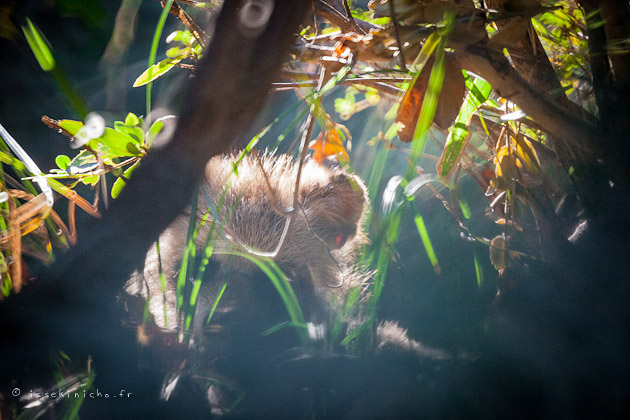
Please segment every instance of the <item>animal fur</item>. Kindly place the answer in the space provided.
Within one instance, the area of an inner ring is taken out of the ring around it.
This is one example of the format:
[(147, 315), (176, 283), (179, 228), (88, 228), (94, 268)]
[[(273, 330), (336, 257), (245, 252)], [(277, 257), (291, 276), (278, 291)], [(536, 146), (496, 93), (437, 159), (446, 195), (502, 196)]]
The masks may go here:
[[(298, 167), (288, 155), (262, 156), (260, 162), (254, 155), (247, 155), (238, 166), (238, 175), (234, 174), (233, 164), (238, 158), (237, 154), (216, 157), (207, 164), (205, 180), (198, 198), (198, 220), (202, 219), (208, 208), (216, 209), (216, 220), (211, 216), (198, 233), (196, 244), (199, 256), (214, 220), (214, 233), (222, 232), (215, 240), (212, 260), (214, 267), (209, 267), (206, 278), (199, 308), (206, 308), (205, 302), (211, 306), (224, 278), (231, 277), (225, 296), (221, 299), (220, 307), (223, 312), (235, 303), (234, 298), (244, 302), (253, 289), (247, 280), (260, 269), (246, 259), (232, 257), (233, 252), (247, 253), (253, 250), (264, 253), (272, 252), (280, 242), (283, 230), (288, 217), (278, 212), (291, 208)], [(360, 179), (339, 169), (328, 168), (308, 159), (303, 166), (298, 198), (289, 230), (280, 252), (273, 258), (293, 282), (293, 286), (302, 294), (301, 302), (306, 308), (307, 321), (321, 322), (324, 316), (323, 309), (333, 296), (340, 296), (358, 280), (355, 265), (356, 253), (367, 240), (360, 227), (366, 212), (368, 200), (365, 187)], [(176, 328), (178, 324), (175, 281), (186, 244), (190, 213), (190, 209), (175, 220), (160, 237), (160, 260), (154, 245), (149, 251), (143, 269), (138, 271), (128, 283), (126, 289), (128, 293), (145, 297), (149, 302), (149, 308), (158, 326), (165, 328)], [(159, 261), (168, 284), (166, 292), (162, 293), (159, 277)], [(203, 309), (197, 316), (208, 315)]]

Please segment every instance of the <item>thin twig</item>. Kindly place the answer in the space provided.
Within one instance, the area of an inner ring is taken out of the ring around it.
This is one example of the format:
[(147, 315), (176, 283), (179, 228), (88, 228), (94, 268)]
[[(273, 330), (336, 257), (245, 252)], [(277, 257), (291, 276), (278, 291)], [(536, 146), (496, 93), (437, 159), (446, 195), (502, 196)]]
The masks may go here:
[(197, 66), (190, 64), (183, 63), (179, 62), (181, 63), (176, 63), (175, 66), (181, 68), (189, 70), (194, 74), (197, 70)]
[(342, 3), (346, 13), (346, 17), (357, 30), (358, 32), (362, 34), (366, 34), (366, 30), (365, 32), (357, 23), (351, 13), (351, 10), (347, 0), (343, 0)]
[(398, 23), (396, 19), (396, 15), (394, 7), (393, 0), (388, 0), (392, 24), (393, 24), (394, 32), (398, 47), (399, 55), (399, 59), (402, 70), (408, 71), (403, 51), (403, 47), (400, 36), (399, 31)]
[(279, 207), (277, 199), (268, 177), (267, 173), (264, 169), (262, 161), (257, 151), (255, 149), (250, 152), (255, 155), (260, 170), (264, 178), (270, 197), (270, 204), (273, 210), (278, 214), (282, 216), (286, 216), (292, 213), (295, 209), (282, 209)]
[[(203, 31), (189, 15), (178, 5), (177, 0), (172, 3), (169, 13), (177, 17), (187, 28), (192, 34), (200, 45), (205, 46), (207, 37)], [(163, 8), (166, 2), (162, 1), (162, 6)]]
[[(353, 79), (346, 79), (339, 82), (338, 85), (352, 85), (357, 84), (372, 87), (384, 93), (396, 96), (404, 92), (404, 90), (392, 85), (378, 81), (368, 79), (357, 78)], [(300, 82), (280, 82), (271, 84), (275, 91), (289, 90), (302, 87), (311, 87), (316, 85), (317, 81), (304, 81)], [(397, 82), (402, 83), (402, 80)]]
[[(279, 241), (273, 252), (260, 252), (252, 249), (235, 237), (234, 238), (247, 252), (253, 255), (262, 257), (275, 258), (281, 251), (284, 245), (298, 206), (299, 198), (299, 189), (301, 177), (301, 173), (308, 149), (308, 141), (311, 136), (315, 121), (314, 115), (315, 111), (315, 104), (312, 104), (305, 124), (306, 128), (303, 132), (300, 144), (300, 158), (298, 162), (298, 169), (295, 183), (292, 203), (290, 208), (286, 210), (277, 209), (282, 213), (286, 213), (284, 228)], [(323, 76), (326, 70), (322, 68), (320, 80), (317, 89), (319, 90), (323, 84)]]
[(336, 9), (325, 1), (323, 0), (313, 0), (313, 8), (316, 14), (327, 20), (332, 24), (339, 27), (344, 32), (353, 32), (358, 28), (362, 34), (367, 34), (372, 29), (380, 29), (379, 26), (357, 19), (352, 18), (352, 21), (346, 17)]

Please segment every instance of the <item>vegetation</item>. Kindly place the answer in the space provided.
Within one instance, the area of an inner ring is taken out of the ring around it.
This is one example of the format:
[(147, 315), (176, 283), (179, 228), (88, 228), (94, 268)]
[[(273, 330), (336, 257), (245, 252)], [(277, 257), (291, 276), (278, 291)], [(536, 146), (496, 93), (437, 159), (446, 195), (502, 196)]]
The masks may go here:
[[(57, 167), (44, 176), (50, 187), (70, 200), (69, 229), (49, 207), (36, 206), (37, 193), (30, 180), (41, 175), (0, 142), (0, 158), (19, 182), (3, 171), (0, 227), (3, 231), (0, 261), (4, 296), (20, 291), (25, 279), (21, 254), (52, 262), (51, 242), (63, 249), (74, 242), (74, 205), (99, 216), (96, 203), (115, 199), (102, 224), (93, 223), (80, 234), (79, 245), (49, 271), (50, 278), (73, 284), (68, 267), (126, 228), (112, 228), (114, 220), (132, 220), (127, 214), (144, 212), (152, 192), (169, 192), (173, 204), (159, 215), (146, 211), (151, 223), (139, 222), (128, 232), (140, 242), (139, 250), (118, 251), (116, 263), (129, 268), (191, 197), (193, 181), (211, 154), (220, 152), (252, 122), (268, 92), (295, 91), (295, 97), (249, 140), (244, 153), (265, 147), (304, 158), (309, 148), (318, 163), (333, 160), (366, 178), (373, 208), (368, 227), (371, 243), (363, 252), (361, 263), (376, 273), (370, 290), (365, 323), (343, 336), (334, 322), (332, 349), (370, 355), (374, 328), (382, 316), (406, 317), (397, 306), (412, 289), (411, 301), (424, 301), (419, 293), (437, 290), (455, 303), (473, 308), (451, 310), (470, 319), (451, 321), (453, 334), (447, 338), (427, 331), (431, 326), (417, 319), (424, 311), (412, 308), (403, 323), (422, 340), (478, 360), (473, 375), (485, 377), (484, 386), (519, 390), (496, 380), (500, 376), (517, 381), (528, 377), (522, 400), (503, 399), (490, 409), (492, 396), (462, 397), (474, 417), (501, 417), (516, 410), (524, 417), (533, 414), (526, 401), (542, 394), (543, 416), (579, 416), (587, 401), (600, 400), (585, 413), (606, 417), (621, 414), (626, 376), (611, 371), (627, 367), (627, 276), (630, 225), (627, 114), (630, 104), (630, 7), (627, 2), (608, 0), (542, 2), (501, 0), (471, 1), (374, 0), (370, 2), (323, 0), (297, 2), (290, 19), (281, 24), (273, 14), (268, 26), (243, 36), (251, 40), (251, 58), (235, 30), (236, 5), (220, 8), (211, 2), (166, 0), (157, 25), (146, 70), (137, 75), (133, 88), (146, 89), (145, 110), (128, 110), (109, 126), (95, 114), (87, 115), (87, 106), (59, 69), (43, 35), (30, 20), (21, 28), (43, 71), (50, 72), (77, 120), (44, 118), (46, 124), (71, 138), (75, 148), (82, 148), (75, 157), (57, 156)], [(174, 72), (194, 76), (197, 89), (187, 91), (175, 137), (178, 142), (156, 152), (150, 148), (167, 120), (153, 116), (152, 85), (166, 83)], [(203, 255), (196, 256), (193, 245), (188, 246), (180, 274), (179, 309), (194, 309), (199, 285), (212, 251), (212, 236)], [(273, 261), (247, 254), (267, 274), (283, 298), (293, 325), (303, 326), (302, 312), (289, 284)], [(182, 179), (151, 186), (151, 173), (168, 167)], [(98, 186), (94, 206), (74, 192), (79, 184)], [(404, 264), (415, 264), (424, 280), (401, 281)], [(213, 33), (197, 24), (209, 14), (219, 16)], [(162, 34), (167, 17), (181, 21), (181, 28), (169, 34)], [(357, 310), (361, 300), (352, 292), (341, 314)], [(65, 303), (86, 296), (59, 285)], [(100, 261), (87, 268), (84, 279), (106, 270)], [(94, 291), (113, 296), (115, 285), (98, 285)], [(26, 297), (0, 314), (8, 314), (34, 297)], [(555, 384), (564, 390), (560, 396), (544, 390)], [(283, 34), (275, 44), (268, 38), (273, 31)], [(614, 343), (607, 353), (601, 349), (608, 340)], [(208, 90), (216, 99), (203, 99)]]

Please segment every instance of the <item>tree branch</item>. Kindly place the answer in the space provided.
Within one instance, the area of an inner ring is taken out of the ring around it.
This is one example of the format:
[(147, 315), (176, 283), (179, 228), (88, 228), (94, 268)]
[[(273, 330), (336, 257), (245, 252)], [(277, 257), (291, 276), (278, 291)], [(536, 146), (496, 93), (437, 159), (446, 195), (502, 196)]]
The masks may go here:
[[(573, 102), (565, 95), (559, 80), (538, 37), (534, 35), (530, 37), (534, 30), (530, 19), (522, 18), (518, 16), (508, 20), (499, 20), (495, 22), (500, 30), (511, 24), (523, 24), (527, 29), (520, 39), (510, 42), (506, 47), (509, 53), (515, 69), (519, 74), (531, 84), (535, 86), (542, 92), (563, 92), (560, 94), (551, 99), (564, 107), (570, 112), (576, 115), (587, 114), (587, 112)], [(489, 8), (502, 10), (505, 0), (484, 0)], [(595, 118), (588, 113), (589, 121), (595, 123)], [(521, 22), (517, 21), (521, 18)]]
[(316, 13), (323, 18), (327, 20), (334, 25), (339, 27), (344, 32), (356, 32), (358, 29), (364, 33), (368, 33), (372, 29), (379, 29), (379, 27), (370, 23), (350, 17), (346, 17), (335, 8), (324, 0), (313, 0), (313, 6)]
[(478, 74), (490, 82), (500, 95), (516, 103), (529, 116), (541, 125), (545, 130), (564, 141), (582, 151), (592, 150), (592, 139), (597, 137), (597, 132), (593, 124), (580, 118), (555, 103), (546, 95), (531, 85), (522, 77), (518, 74), (503, 55), (489, 51), (483, 43), (455, 46), (455, 53), (462, 66)]

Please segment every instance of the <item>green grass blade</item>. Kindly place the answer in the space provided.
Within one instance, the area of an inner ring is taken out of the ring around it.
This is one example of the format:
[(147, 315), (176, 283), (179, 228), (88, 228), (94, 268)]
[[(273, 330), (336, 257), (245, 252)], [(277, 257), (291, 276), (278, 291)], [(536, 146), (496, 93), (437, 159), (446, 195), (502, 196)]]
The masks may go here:
[(208, 317), (206, 321), (206, 325), (210, 323), (212, 318), (225, 291), (229, 282), (226, 281), (221, 288), (215, 299), (211, 308), (211, 310)]
[(458, 203), (461, 210), (463, 216), (465, 220), (469, 220), (472, 216), (472, 213), (470, 207), (468, 203), (465, 199), (461, 198), (459, 200), (458, 198)]
[(476, 78), (462, 106), (454, 124), (451, 128), (447, 137), (445, 147), (436, 167), (438, 175), (443, 179), (449, 177), (456, 167), (465, 148), (469, 138), (469, 125), (474, 114), (477, 110), (487, 99), (491, 91), (491, 87), (489, 83), (479, 78)]
[(483, 274), (483, 268), (480, 262), (477, 252), (474, 252), (473, 255), (475, 270), (477, 282), (477, 285), (480, 289), (482, 286), (484, 281)]
[(87, 116), (89, 108), (86, 101), (73, 85), (63, 71), (57, 64), (44, 36), (31, 21), (27, 17), (27, 26), (22, 26), (22, 30), (29, 46), (40, 66), (44, 72), (50, 72), (56, 88), (59, 92), (62, 99), (66, 104), (70, 112), (75, 112), (82, 120)]
[(202, 282), (200, 279), (195, 279), (190, 295), (188, 309), (189, 309), (186, 314), (185, 320), (185, 324), (184, 329), (189, 330), (193, 320), (197, 303), (197, 300), (201, 286)]
[(410, 67), (411, 71), (416, 72), (412, 84), (414, 84), (416, 80), (438, 45), (440, 40), (440, 36), (438, 32), (433, 32), (426, 40), (423, 45), (420, 51), (414, 61)]
[(432, 244), (423, 218), (419, 212), (415, 213), (414, 220), (423, 245), (430, 261), (436, 274), (439, 275), (441, 270), (438, 261), (437, 257)]
[[(412, 139), (410, 160), (414, 164), (418, 161), (424, 150), (427, 134), (433, 121), (442, 87), (445, 73), (445, 49), (448, 37), (453, 28), (454, 18), (452, 13), (447, 10), (444, 14), (443, 22), (444, 26), (438, 30), (439, 41), (435, 47), (435, 60), (431, 70), (427, 91), (424, 97), (420, 113)], [(412, 178), (415, 171), (415, 167), (409, 167), (405, 177), (408, 180)]]
[[(162, 34), (166, 19), (172, 6), (173, 0), (167, 0), (164, 6), (157, 24), (154, 34), (152, 42), (150, 54), (147, 67), (149, 68), (154, 65), (157, 56), (157, 52), (158, 44)], [(149, 116), (151, 111), (151, 102), (152, 82), (148, 82), (146, 85), (146, 115)]]
[(293, 289), (284, 275), (275, 262), (269, 258), (263, 258), (240, 252), (234, 252), (230, 254), (248, 259), (255, 264), (262, 270), (272, 283), (276, 289), (286, 308), (292, 325), (298, 327), (297, 331), (304, 345), (309, 342), (308, 334), (306, 330), (306, 323), (304, 319), (301, 307)]
[(296, 118), (294, 118), (284, 131), (280, 134), (271, 149), (273, 151), (277, 150), (282, 141), (286, 138), (286, 136), (297, 124), (300, 121), (306, 116), (309, 110), (307, 107), (300, 112)]
[(183, 307), (186, 282), (189, 270), (192, 265), (192, 261), (194, 261), (195, 247), (193, 236), (196, 224), (197, 208), (198, 194), (194, 194), (191, 207), (191, 213), (189, 227), (187, 237), (187, 245), (183, 255), (177, 282), (176, 295), (177, 293), (177, 306), (180, 311)]
[(35, 57), (43, 71), (47, 72), (51, 71), (56, 67), (56, 63), (51, 51), (43, 36), (35, 26), (30, 19), (27, 18), (27, 25), (21, 27), (23, 32), (30, 47), (35, 56)]
[(163, 303), (164, 321), (165, 325), (168, 325), (167, 315), (166, 296), (166, 280), (165, 276), (163, 272), (163, 268), (160, 249), (160, 244), (159, 239), (156, 242), (156, 247), (158, 258), (158, 275), (163, 298), (164, 305)]
[(404, 207), (400, 206), (393, 212), (389, 216), (384, 222), (385, 230), (380, 239), (378, 247), (378, 253), (375, 279), (372, 286), (370, 298), (368, 304), (368, 318), (373, 321), (376, 318), (378, 303), (384, 287), (389, 263), (392, 256), (392, 246), (397, 240), (400, 229)]
[(431, 126), (437, 107), (438, 100), (442, 87), (445, 71), (445, 60), (444, 51), (445, 39), (438, 46), (435, 61), (431, 71), (427, 91), (423, 100), (421, 109), (412, 140), (411, 149), (411, 161), (416, 162), (422, 154), (424, 150), (426, 140), (426, 136)]

